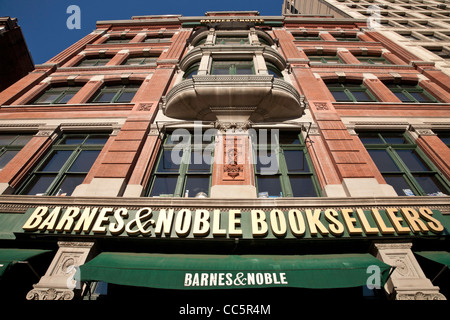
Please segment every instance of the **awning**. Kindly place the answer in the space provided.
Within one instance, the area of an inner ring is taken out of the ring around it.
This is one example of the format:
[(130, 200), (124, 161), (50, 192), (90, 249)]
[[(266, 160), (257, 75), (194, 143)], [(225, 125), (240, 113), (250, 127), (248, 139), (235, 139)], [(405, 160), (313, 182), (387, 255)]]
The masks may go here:
[[(390, 266), (368, 254), (305, 255), (198, 255), (126, 253), (104, 252), (80, 267), (80, 281), (102, 281), (114, 284), (169, 289), (223, 289), (279, 287), (324, 288), (335, 288), (354, 287), (366, 285), (369, 277), (378, 271), (380, 276), (380, 285), (384, 285), (389, 275)], [(372, 266), (371, 272), (367, 269)]]
[(22, 261), (26, 261), (36, 256), (50, 251), (51, 250), (29, 249), (0, 249), (0, 279), (7, 269), (11, 266), (18, 262)]
[(428, 259), (439, 263), (444, 265), (448, 267), (450, 266), (450, 253), (445, 251), (421, 251), (419, 252), (414, 252), (417, 254), (423, 257)]

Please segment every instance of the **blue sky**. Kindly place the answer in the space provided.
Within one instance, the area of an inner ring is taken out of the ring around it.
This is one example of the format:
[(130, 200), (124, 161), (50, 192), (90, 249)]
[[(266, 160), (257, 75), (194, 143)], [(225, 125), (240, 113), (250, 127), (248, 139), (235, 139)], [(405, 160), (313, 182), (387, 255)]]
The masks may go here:
[[(95, 0), (0, 0), (0, 16), (16, 17), (23, 32), (30, 52), (35, 64), (42, 64), (75, 42), (94, 30), (96, 21), (103, 20), (129, 19), (133, 16), (140, 15), (175, 14), (181, 14), (185, 16), (203, 16), (206, 11), (219, 11), (254, 10), (259, 11), (261, 15), (281, 15), (282, 0), (223, 0), (219, 1), (209, 0), (113, 0), (106, 1)], [(67, 29), (66, 22), (71, 15), (65, 12), (70, 5), (76, 5), (80, 7), (81, 13), (81, 29)]]

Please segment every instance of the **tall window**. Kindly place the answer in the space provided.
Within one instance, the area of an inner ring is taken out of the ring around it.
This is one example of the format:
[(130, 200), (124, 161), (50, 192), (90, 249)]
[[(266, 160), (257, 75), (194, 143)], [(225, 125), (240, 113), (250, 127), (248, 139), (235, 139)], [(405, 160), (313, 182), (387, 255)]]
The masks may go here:
[(402, 102), (413, 103), (435, 103), (439, 101), (427, 92), (421, 87), (417, 84), (385, 84)]
[(52, 147), (51, 149), (42, 160), (29, 175), (22, 185), (18, 189), (18, 194), (31, 195), (60, 195), (64, 194), (70, 196), (77, 185), (81, 184), (98, 156), (109, 137), (109, 134), (64, 134)]
[(158, 161), (155, 167), (149, 189), (148, 196), (153, 197), (163, 197), (167, 196), (174, 197), (190, 197), (209, 196), (210, 190), (211, 177), (213, 157), (213, 137), (207, 142), (208, 138), (205, 136), (195, 138), (194, 135), (186, 134), (180, 136), (175, 134), (170, 134), (165, 137), (164, 143), (160, 152)]
[(359, 56), (355, 55), (355, 56), (361, 63), (366, 64), (372, 64), (381, 65), (392, 64), (382, 56)]
[(158, 57), (130, 57), (132, 58), (128, 58), (125, 62), (124, 65), (145, 65), (149, 64), (156, 63)]
[(436, 131), (437, 136), (450, 148), (450, 131)]
[(112, 59), (110, 58), (100, 58), (94, 57), (92, 58), (88, 57), (84, 59), (76, 66), (78, 67), (97, 66), (104, 66)]
[(216, 44), (226, 45), (235, 44), (249, 44), (249, 40), (248, 36), (216, 36)]
[(254, 66), (252, 60), (233, 61), (229, 60), (216, 60), (212, 62), (211, 73), (213, 75), (242, 75), (255, 74)]
[(93, 98), (90, 102), (95, 103), (127, 103), (131, 102), (134, 96), (139, 89), (140, 85), (136, 84), (130, 84), (126, 85), (107, 85), (102, 88)]
[(132, 39), (131, 38), (117, 37), (111, 36), (113, 37), (108, 38), (106, 42), (104, 43), (109, 44), (117, 44), (130, 43), (128, 42)]
[(51, 87), (48, 89), (36, 99), (31, 104), (66, 104), (81, 88), (81, 86), (59, 86), (57, 87)]
[(377, 101), (376, 99), (370, 92), (363, 84), (351, 83), (342, 83), (334, 82), (332, 83), (327, 83), (328, 88), (337, 102), (368, 102)]
[(343, 63), (341, 59), (336, 55), (308, 55), (308, 59), (313, 63), (317, 63), (336, 64), (341, 64)]
[(413, 141), (408, 138), (404, 133), (398, 132), (360, 132), (359, 137), (369, 153), (387, 183), (394, 187), (399, 196), (443, 195), (450, 194), (450, 186), (448, 181), (437, 169)]
[(33, 136), (29, 134), (0, 134), (0, 169), (3, 169), (6, 164), (24, 147)]
[(254, 168), (256, 176), (256, 181), (259, 197), (315, 197), (320, 194), (318, 186), (306, 147), (301, 136), (298, 132), (282, 132), (278, 135), (271, 135), (269, 129), (266, 136), (261, 130), (257, 137), (252, 137), (254, 149), (254, 157), (256, 161)]

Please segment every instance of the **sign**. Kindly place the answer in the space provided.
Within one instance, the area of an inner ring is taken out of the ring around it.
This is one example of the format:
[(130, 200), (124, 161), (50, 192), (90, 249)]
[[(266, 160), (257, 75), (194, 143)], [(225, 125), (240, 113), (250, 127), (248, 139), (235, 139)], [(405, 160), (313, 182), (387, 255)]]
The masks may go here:
[(417, 235), (432, 235), (449, 234), (442, 222), (443, 218), (440, 212), (427, 207), (373, 208), (369, 210), (340, 208), (332, 209), (277, 209), (234, 209), (224, 210), (220, 209), (158, 208), (145, 207), (138, 210), (131, 210), (124, 207), (119, 208), (105, 207), (66, 207), (68, 208), (40, 206), (26, 211), (29, 216), (22, 228), (25, 232), (119, 236), (158, 238), (240, 238), (244, 239), (265, 238), (292, 238), (349, 237)]
[(260, 23), (264, 23), (264, 19), (242, 19), (244, 18), (236, 19), (237, 18), (230, 19), (226, 19), (222, 18), (224, 19), (204, 19), (200, 20), (200, 23), (214, 23), (233, 22), (245, 22)]

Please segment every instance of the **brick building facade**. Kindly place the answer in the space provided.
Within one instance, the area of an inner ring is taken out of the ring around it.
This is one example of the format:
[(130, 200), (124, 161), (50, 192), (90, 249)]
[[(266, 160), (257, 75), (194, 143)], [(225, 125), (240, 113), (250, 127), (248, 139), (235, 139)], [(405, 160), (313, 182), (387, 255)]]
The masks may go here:
[[(223, 286), (235, 294), (242, 291), (232, 284), (241, 277), (235, 270), (255, 271), (246, 278), (248, 291), (262, 287), (289, 287), (296, 294), (312, 294), (304, 290), (319, 289), (324, 298), (333, 296), (336, 288), (351, 298), (370, 297), (380, 299), (448, 299), (448, 275), (444, 271), (433, 284), (430, 274), (448, 258), (450, 170), (449, 131), (450, 77), (379, 33), (366, 30), (365, 21), (324, 16), (260, 16), (257, 11), (244, 12), (208, 12), (204, 17), (162, 16), (136, 16), (129, 20), (98, 21), (97, 29), (0, 93), (0, 128), (4, 141), (0, 179), (0, 243), (5, 254), (2, 281), (29, 299), (69, 299), (92, 298), (102, 282), (109, 284), (107, 297), (142, 290), (217, 288)], [(42, 272), (39, 281), (13, 278), (16, 260), (28, 260)], [(375, 266), (379, 269), (378, 286), (366, 293), (368, 267)], [(229, 281), (206, 276), (221, 269)], [(321, 261), (327, 266), (327, 274), (318, 274)], [(82, 281), (82, 287), (71, 287), (73, 277)], [(143, 274), (135, 274), (136, 265), (144, 269)], [(263, 279), (262, 269), (274, 277)], [(23, 258), (13, 258), (21, 253), (31, 253)], [(105, 263), (114, 270), (104, 270)]]

